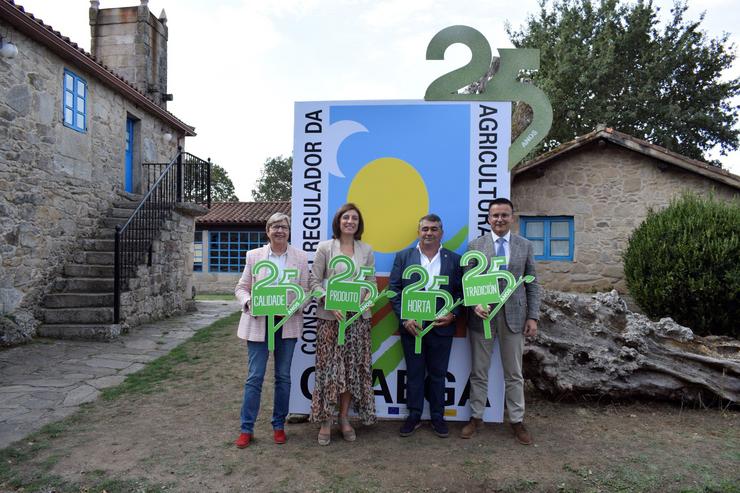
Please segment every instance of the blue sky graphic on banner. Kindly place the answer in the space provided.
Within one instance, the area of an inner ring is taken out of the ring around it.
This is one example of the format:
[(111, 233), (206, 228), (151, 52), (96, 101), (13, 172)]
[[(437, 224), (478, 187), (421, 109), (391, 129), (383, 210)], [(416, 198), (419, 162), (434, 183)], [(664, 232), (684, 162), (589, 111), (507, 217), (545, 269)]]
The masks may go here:
[[(329, 183), (329, 211), (337, 210), (344, 202), (356, 200), (366, 218), (365, 238), (376, 250), (376, 271), (390, 272), (395, 252), (413, 244), (416, 239), (415, 231), (419, 217), (428, 212), (437, 212), (443, 217), (446, 237), (452, 236), (466, 226), (468, 199), (468, 164), (470, 153), (470, 105), (426, 104), (422, 105), (366, 105), (330, 106), (330, 123), (345, 121), (356, 122), (367, 130), (352, 134), (343, 141), (338, 149), (337, 162), (344, 177), (331, 176)], [(419, 174), (418, 179), (408, 179), (413, 173), (409, 166)], [(350, 187), (361, 187), (359, 193), (350, 194)], [(377, 161), (383, 158), (394, 158), (389, 161)], [(396, 176), (405, 169), (404, 176)], [(429, 204), (424, 211), (422, 204)]]

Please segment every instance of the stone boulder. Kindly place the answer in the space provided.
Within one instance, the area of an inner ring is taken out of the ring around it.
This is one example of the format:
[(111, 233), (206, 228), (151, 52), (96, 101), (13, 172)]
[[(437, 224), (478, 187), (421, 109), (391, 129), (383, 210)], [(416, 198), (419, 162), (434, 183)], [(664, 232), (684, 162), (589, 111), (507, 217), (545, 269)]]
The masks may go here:
[(591, 295), (543, 291), (538, 336), (525, 344), (524, 355), (524, 375), (542, 392), (555, 397), (584, 396), (618, 398), (655, 398), (704, 404), (719, 400), (738, 402), (740, 395), (740, 341), (726, 337), (701, 337), (694, 335), (690, 328), (679, 325), (670, 318), (664, 318), (656, 322), (641, 314), (631, 312), (616, 291)]
[(8, 347), (30, 342), (32, 336), (35, 332), (35, 328), (31, 322), (24, 320), (19, 320), (14, 317), (12, 318), (4, 315), (0, 315), (0, 347)]

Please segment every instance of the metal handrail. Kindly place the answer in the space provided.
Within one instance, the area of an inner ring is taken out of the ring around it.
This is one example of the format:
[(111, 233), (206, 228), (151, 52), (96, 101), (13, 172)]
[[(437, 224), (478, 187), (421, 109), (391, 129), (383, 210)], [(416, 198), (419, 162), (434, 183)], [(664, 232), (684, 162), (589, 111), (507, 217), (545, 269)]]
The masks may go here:
[[(175, 205), (180, 202), (188, 202), (200, 204), (210, 208), (211, 204), (211, 163), (183, 151), (179, 146), (177, 154), (167, 165), (151, 186), (147, 182), (148, 190), (125, 224), (116, 226), (114, 248), (114, 323), (121, 323), (121, 294), (136, 268), (143, 262), (145, 256), (148, 266), (152, 261), (152, 247), (155, 235), (160, 229), (163, 222), (170, 217)], [(144, 163), (144, 166), (161, 166), (163, 163)]]

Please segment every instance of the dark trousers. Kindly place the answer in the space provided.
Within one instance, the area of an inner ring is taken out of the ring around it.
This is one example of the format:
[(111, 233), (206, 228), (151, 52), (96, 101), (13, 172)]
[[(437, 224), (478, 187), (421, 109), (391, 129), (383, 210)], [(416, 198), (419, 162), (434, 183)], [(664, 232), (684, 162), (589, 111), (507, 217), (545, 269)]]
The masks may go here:
[(401, 328), (401, 340), (405, 358), (407, 371), (407, 405), (410, 416), (420, 417), (423, 410), (425, 396), (430, 405), (430, 415), (432, 419), (442, 419), (444, 415), (444, 408), (446, 376), (453, 338), (452, 336), (438, 336), (433, 330), (424, 336), (422, 340), (422, 351), (419, 355), (414, 352), (415, 338)]

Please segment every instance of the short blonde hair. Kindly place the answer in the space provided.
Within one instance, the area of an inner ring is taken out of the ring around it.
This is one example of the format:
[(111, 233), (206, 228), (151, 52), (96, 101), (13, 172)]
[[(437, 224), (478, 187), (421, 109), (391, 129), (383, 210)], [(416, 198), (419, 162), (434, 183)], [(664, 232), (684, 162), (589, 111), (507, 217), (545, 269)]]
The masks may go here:
[(272, 224), (278, 223), (283, 221), (287, 223), (288, 229), (290, 232), (290, 217), (283, 213), (278, 212), (271, 215), (267, 221), (266, 226), (266, 230), (267, 232)]

